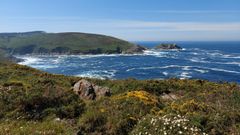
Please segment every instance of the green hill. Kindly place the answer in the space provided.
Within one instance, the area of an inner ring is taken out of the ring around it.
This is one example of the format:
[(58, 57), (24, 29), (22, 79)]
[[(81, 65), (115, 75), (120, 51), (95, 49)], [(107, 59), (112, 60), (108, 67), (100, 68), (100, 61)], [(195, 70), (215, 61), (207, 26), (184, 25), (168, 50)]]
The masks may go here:
[(38, 31), (33, 32), (19, 33), (0, 33), (0, 49), (4, 50), (10, 54), (100, 54), (104, 53), (108, 54), (117, 53), (140, 53), (145, 49), (141, 47), (123, 40), (118, 39), (116, 38), (103, 35), (92, 34), (80, 33), (49, 33)]
[(9, 63), (4, 63), (0, 61), (0, 135), (8, 134), (12, 135), (19, 134), (42, 134), (55, 135), (59, 134), (100, 135), (130, 135), (149, 134), (153, 135), (170, 134), (195, 134), (199, 135), (210, 134), (208, 135), (236, 134), (240, 134), (240, 88), (238, 84), (222, 83), (215, 83), (202, 80), (180, 80), (176, 79), (162, 80), (136, 80), (132, 79), (122, 80), (103, 80), (87, 79), (91, 82), (100, 86), (109, 87), (112, 93), (110, 97), (103, 97), (97, 100), (87, 101), (80, 99), (72, 90), (73, 85), (81, 78), (50, 74), (25, 66)]

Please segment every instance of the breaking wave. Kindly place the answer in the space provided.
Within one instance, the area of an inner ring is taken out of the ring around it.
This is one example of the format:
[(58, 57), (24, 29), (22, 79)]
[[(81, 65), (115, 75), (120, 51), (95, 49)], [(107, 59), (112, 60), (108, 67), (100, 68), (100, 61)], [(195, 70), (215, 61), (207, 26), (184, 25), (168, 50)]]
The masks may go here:
[(26, 65), (42, 70), (53, 73), (69, 75), (73, 75), (81, 77), (85, 77), (103, 79), (123, 79), (131, 77), (139, 79), (152, 79), (167, 78), (176, 77), (182, 79), (196, 78), (201, 79), (207, 79), (215, 81), (222, 80), (240, 82), (240, 51), (235, 53), (227, 52), (223, 50), (210, 50), (198, 48), (187, 48), (178, 52), (177, 50), (171, 51), (162, 51), (151, 49), (146, 50), (143, 54), (117, 54), (85, 55), (50, 55), (46, 56), (36, 55), (30, 55), (18, 56), (16, 57), (25, 60), (18, 64)]

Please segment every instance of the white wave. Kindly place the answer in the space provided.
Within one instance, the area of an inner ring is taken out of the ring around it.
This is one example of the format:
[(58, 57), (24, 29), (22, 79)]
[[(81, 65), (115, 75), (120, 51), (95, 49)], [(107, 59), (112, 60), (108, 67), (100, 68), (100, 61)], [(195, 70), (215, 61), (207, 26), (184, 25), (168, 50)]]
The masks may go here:
[(58, 66), (56, 65), (31, 65), (31, 67), (39, 69), (45, 69), (58, 68)]
[(195, 71), (199, 72), (203, 74), (209, 72), (208, 70), (196, 69), (192, 69)]
[(167, 72), (162, 72), (163, 75), (168, 76), (169, 73)]
[(208, 54), (208, 55), (216, 57), (214, 56), (223, 56), (224, 54), (217, 52), (210, 52), (206, 54)]
[(229, 59), (240, 59), (240, 58), (239, 54), (227, 54), (223, 52), (216, 50), (212, 51), (212, 49), (209, 53), (209, 50), (206, 54), (213, 57), (217, 57)]
[(236, 65), (240, 66), (240, 62), (227, 62), (224, 64)]
[(15, 56), (16, 58), (23, 59), (23, 61), (18, 63), (18, 64), (23, 65), (29, 65), (38, 63), (43, 60), (37, 57), (27, 56)]
[(50, 61), (52, 62), (50, 63), (59, 64), (63, 61), (64, 61), (64, 57), (56, 57), (58, 58), (54, 58)]
[(148, 55), (144, 52), (143, 54), (104, 54), (90, 55), (68, 55), (71, 57), (77, 57), (81, 59), (95, 58), (98, 57), (116, 57), (123, 56), (127, 57), (132, 56), (141, 56)]
[(53, 55), (47, 56), (48, 55), (44, 56), (44, 57), (51, 58), (51, 62), (55, 63), (53, 64), (58, 64), (64, 61), (68, 58), (72, 56), (64, 55), (55, 55), (51, 56)]
[(216, 68), (206, 68), (204, 69), (209, 69), (210, 70), (223, 72), (232, 73), (240, 74), (240, 72), (236, 71), (228, 70)]
[(190, 70), (190, 67), (192, 66), (183, 66), (182, 70)]
[(161, 57), (165, 57), (167, 53), (168, 55), (168, 52), (159, 51), (153, 50), (145, 50), (143, 54), (149, 56), (154, 56)]
[(200, 53), (192, 52), (194, 53), (190, 53), (194, 55), (199, 55)]
[(147, 67), (139, 68), (137, 69), (142, 69), (146, 70), (151, 69), (161, 69), (174, 68), (181, 68), (184, 66), (174, 65), (170, 65), (166, 66), (162, 66), (152, 67)]
[(221, 57), (225, 58), (234, 59), (240, 59), (240, 56), (236, 56), (228, 55), (224, 55)]
[(189, 60), (189, 61), (197, 63), (211, 63), (209, 61), (205, 61), (201, 59), (197, 58), (192, 58), (187, 60)]
[(237, 65), (240, 66), (240, 62), (214, 62), (218, 64), (233, 65)]
[(111, 79), (116, 75), (114, 74), (118, 71), (114, 70), (108, 70), (110, 71), (105, 70), (101, 71), (99, 70), (94, 70), (90, 71), (87, 71), (80, 74), (75, 75), (75, 76), (82, 77), (92, 78), (101, 79)]
[(198, 48), (190, 48), (187, 50), (194, 51), (202, 51), (202, 49)]
[[(36, 55), (20, 56), (17, 57), (24, 59), (26, 57), (38, 58), (42, 57), (40, 58), (50, 57), (56, 59), (53, 61), (57, 63), (61, 60), (69, 57), (84, 59), (86, 59), (100, 57), (115, 57), (124, 56), (128, 57), (135, 56), (150, 56), (163, 57), (167, 57), (167, 53), (168, 55), (170, 51), (159, 51), (152, 49), (147, 49), (149, 50), (145, 50), (142, 54), (98, 54), (94, 55), (96, 54), (79, 55)], [(171, 57), (170, 55), (169, 57)]]
[(103, 80), (107, 78), (103, 76), (98, 74), (94, 74), (90, 72), (85, 72), (87, 73), (84, 73), (76, 75), (74, 76), (81, 77), (91, 78), (102, 79)]
[(129, 69), (125, 70), (128, 72), (135, 70), (137, 68), (131, 68)]
[(181, 78), (179, 79), (188, 79), (192, 77), (193, 76), (188, 75), (191, 73), (187, 72), (183, 72), (179, 75), (177, 75)]
[(169, 65), (167, 66), (162, 66), (148, 67), (133, 68), (132, 68), (125, 70), (128, 72), (134, 70), (140, 69), (141, 70), (146, 70), (157, 69), (161, 69), (176, 68), (182, 68), (184, 70), (191, 70), (189, 68), (193, 67), (191, 66), (187, 66), (173, 65)]

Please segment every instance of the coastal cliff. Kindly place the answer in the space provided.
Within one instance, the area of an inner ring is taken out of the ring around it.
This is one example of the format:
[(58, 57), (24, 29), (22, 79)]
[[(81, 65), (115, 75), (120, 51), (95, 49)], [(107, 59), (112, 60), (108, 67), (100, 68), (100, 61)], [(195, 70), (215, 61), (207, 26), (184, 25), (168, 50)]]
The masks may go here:
[(40, 31), (34, 31), (36, 32), (14, 33), (0, 33), (0, 48), (9, 54), (13, 55), (38, 54), (106, 54), (137, 53), (142, 53), (145, 48), (123, 40), (108, 36), (95, 34), (79, 33), (74, 32), (58, 33), (48, 33)]

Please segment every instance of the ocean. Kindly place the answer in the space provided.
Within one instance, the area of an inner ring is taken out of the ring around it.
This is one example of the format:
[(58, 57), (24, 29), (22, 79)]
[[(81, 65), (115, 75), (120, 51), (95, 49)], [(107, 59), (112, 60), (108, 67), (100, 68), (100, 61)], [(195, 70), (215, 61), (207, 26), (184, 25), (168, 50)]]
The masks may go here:
[(25, 60), (18, 64), (27, 65), (34, 68), (51, 73), (68, 75), (73, 76), (86, 77), (104, 79), (119, 79), (134, 78), (142, 80), (145, 79), (166, 79), (170, 78), (189, 79), (202, 79), (216, 82), (223, 81), (240, 83), (240, 42), (173, 42), (185, 49), (180, 51), (174, 50), (170, 50), (166, 51), (153, 49), (156, 45), (167, 42), (135, 42), (149, 48), (144, 54), (139, 54), (129, 55), (125, 54), (97, 55), (76, 55), (44, 56), (28, 55), (16, 56)]

